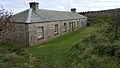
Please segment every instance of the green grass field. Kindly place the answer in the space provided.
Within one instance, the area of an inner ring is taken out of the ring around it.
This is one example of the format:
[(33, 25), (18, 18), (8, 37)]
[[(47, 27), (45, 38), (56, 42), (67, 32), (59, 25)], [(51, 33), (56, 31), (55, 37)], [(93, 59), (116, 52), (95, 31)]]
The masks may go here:
[[(31, 47), (27, 47), (27, 48), (19, 46), (7, 44), (8, 43), (4, 43), (4, 41), (0, 41), (0, 68), (120, 68), (120, 27), (117, 31), (117, 34), (116, 31), (113, 29), (115, 29), (115, 25), (114, 23), (117, 23), (119, 27), (120, 26), (119, 21), (114, 20), (114, 18), (117, 19), (117, 18), (119, 19), (120, 17), (113, 17), (113, 19), (110, 17), (95, 17), (94, 21), (93, 21), (91, 26), (88, 26), (72, 32), (67, 33), (59, 37), (54, 38), (49, 41), (45, 42), (42, 44), (35, 46)], [(113, 25), (113, 23), (114, 24), (114, 28)], [(117, 36), (118, 38), (118, 39), (116, 38)], [(111, 41), (112, 39), (112, 43)]]
[[(100, 35), (101, 33), (102, 32), (98, 33), (95, 32), (99, 29), (103, 31), (106, 27), (107, 22), (109, 22), (109, 19), (105, 18), (97, 18), (96, 22), (95, 20), (95, 25), (94, 23), (90, 26), (84, 28), (71, 32), (65, 34), (59, 37), (54, 38), (49, 41), (45, 42), (42, 44), (36, 46), (24, 48), (23, 47), (21, 48), (17, 46), (12, 46), (12, 48), (13, 49), (9, 50), (8, 44), (1, 42), (0, 43), (0, 67), (5, 68), (119, 68), (120, 66), (119, 58), (120, 54), (120, 52), (116, 50), (115, 50), (109, 54), (113, 53), (117, 55), (112, 56), (108, 56), (103, 53), (109, 53), (110, 50), (115, 48), (108, 49), (110, 48), (103, 50), (102, 51), (103, 56), (99, 56), (99, 52), (96, 51), (96, 53), (94, 50), (97, 45), (97, 47), (101, 46), (100, 48), (104, 47), (103, 46), (103, 43), (102, 45), (98, 45), (102, 43), (101, 41), (103, 40), (106, 38), (104, 38)], [(108, 47), (112, 44), (107, 44), (105, 40), (104, 42)], [(93, 41), (98, 41), (97, 44)], [(118, 39), (117, 43), (120, 43)], [(104, 27), (104, 29), (101, 28)], [(101, 36), (102, 38), (102, 40), (101, 40)], [(96, 38), (98, 40), (95, 40)], [(14, 50), (15, 50), (17, 51), (13, 51)], [(97, 21), (97, 25), (96, 23)], [(94, 38), (95, 36), (95, 39)], [(17, 50), (16, 49), (17, 47)]]
[(92, 27), (88, 27), (80, 29), (70, 33), (64, 35), (56, 38), (51, 41), (47, 42), (48, 43), (44, 43), (44, 44), (39, 46), (33, 47), (28, 48), (27, 50), (34, 55), (39, 59), (40, 59), (40, 60), (37, 65), (38, 67), (39, 68), (39, 67), (44, 68), (63, 68), (70, 67), (66, 64), (65, 63), (66, 57), (64, 56), (68, 53), (69, 53), (70, 50), (72, 45), (73, 45), (79, 42), (82, 38), (83, 37), (87, 35), (93, 30), (94, 30), (94, 27), (90, 26)]

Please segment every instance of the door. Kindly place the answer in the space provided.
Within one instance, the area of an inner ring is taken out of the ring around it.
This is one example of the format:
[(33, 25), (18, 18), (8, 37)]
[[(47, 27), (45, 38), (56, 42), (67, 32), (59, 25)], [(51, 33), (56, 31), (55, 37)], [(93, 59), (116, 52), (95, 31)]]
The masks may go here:
[(69, 31), (73, 31), (74, 29), (73, 22), (69, 22)]

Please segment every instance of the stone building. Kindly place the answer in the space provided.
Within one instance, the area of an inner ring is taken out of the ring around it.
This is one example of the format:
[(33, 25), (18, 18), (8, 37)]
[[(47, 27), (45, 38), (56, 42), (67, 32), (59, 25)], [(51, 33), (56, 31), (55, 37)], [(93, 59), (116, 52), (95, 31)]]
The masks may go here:
[(14, 44), (25, 45), (29, 45), (29, 46), (38, 44), (39, 43), (43, 43), (41, 42), (47, 41), (55, 37), (62, 35), (71, 31), (73, 31), (86, 26), (87, 19), (88, 18), (84, 16), (76, 13), (76, 9), (75, 8), (71, 9), (71, 11), (70, 12), (66, 11), (59, 11), (51, 10), (39, 9), (39, 3), (35, 2), (30, 2), (29, 5), (30, 3), (30, 8), (26, 10), (16, 14), (12, 17), (12, 21), (14, 22), (16, 30), (15, 28), (15, 31), (13, 32), (14, 36), (13, 41)]

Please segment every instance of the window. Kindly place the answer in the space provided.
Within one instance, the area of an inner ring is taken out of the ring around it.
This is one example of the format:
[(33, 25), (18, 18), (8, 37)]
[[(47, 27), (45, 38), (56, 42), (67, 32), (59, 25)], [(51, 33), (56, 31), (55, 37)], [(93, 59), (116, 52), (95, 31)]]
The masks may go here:
[(43, 26), (39, 27), (38, 26), (37, 33), (38, 39), (44, 38), (44, 31)]
[(82, 20), (81, 21), (80, 19), (79, 24), (80, 22), (79, 27), (83, 26), (82, 25)]
[(54, 29), (54, 33), (55, 35), (58, 34), (58, 24), (55, 24)]
[(79, 21), (77, 21), (77, 29), (79, 26)]
[(69, 29), (68, 29), (70, 32), (71, 28), (71, 22), (69, 22)]
[(73, 23), (73, 27), (75, 30), (75, 20)]
[(73, 31), (74, 29), (74, 22), (69, 22), (69, 31)]
[(68, 24), (64, 23), (64, 30), (62, 31), (66, 32), (67, 30), (67, 25)]

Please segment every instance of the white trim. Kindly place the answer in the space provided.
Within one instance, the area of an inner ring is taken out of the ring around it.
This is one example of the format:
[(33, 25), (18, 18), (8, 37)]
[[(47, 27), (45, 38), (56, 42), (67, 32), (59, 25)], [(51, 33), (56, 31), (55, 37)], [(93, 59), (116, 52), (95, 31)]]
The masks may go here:
[(37, 35), (38, 39), (41, 38), (45, 37), (44, 36), (44, 27), (42, 26), (40, 27), (38, 27), (37, 30)]

